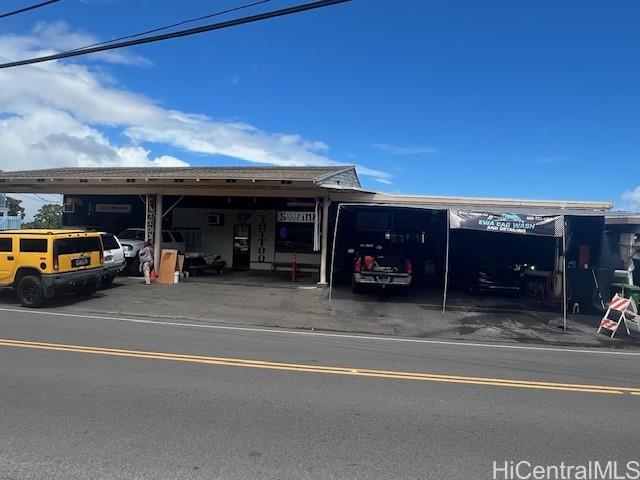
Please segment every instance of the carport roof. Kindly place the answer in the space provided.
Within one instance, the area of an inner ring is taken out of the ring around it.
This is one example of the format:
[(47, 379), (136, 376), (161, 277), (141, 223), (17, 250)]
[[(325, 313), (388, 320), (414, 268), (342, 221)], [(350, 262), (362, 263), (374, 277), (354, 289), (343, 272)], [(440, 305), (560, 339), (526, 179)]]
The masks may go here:
[(368, 191), (330, 186), (328, 187), (332, 192), (331, 199), (346, 206), (404, 208), (439, 210), (448, 210), (452, 209), (489, 212), (496, 213), (516, 213), (538, 215), (562, 215), (603, 216), (609, 213), (614, 205), (608, 202), (596, 202), (565, 200), (546, 200), (495, 198), (444, 196), (396, 195)]
[(324, 166), (284, 167), (270, 166), (266, 167), (159, 167), (146, 168), (130, 167), (106, 168), (64, 168), (0, 172), (0, 179), (11, 181), (44, 179), (48, 180), (95, 179), (164, 179), (243, 180), (286, 181), (305, 181), (319, 183), (325, 179), (344, 172), (355, 171), (355, 166)]
[(505, 205), (490, 205), (481, 203), (482, 198), (478, 203), (472, 205), (467, 203), (463, 204), (447, 203), (438, 204), (400, 203), (361, 203), (339, 202), (343, 208), (379, 208), (381, 207), (403, 209), (428, 210), (437, 210), (442, 211), (451, 210), (455, 210), (504, 214), (510, 213), (528, 215), (551, 216), (579, 216), (602, 217), (607, 216), (607, 211), (599, 209), (580, 208), (548, 207), (543, 207), (516, 205), (511, 206)]

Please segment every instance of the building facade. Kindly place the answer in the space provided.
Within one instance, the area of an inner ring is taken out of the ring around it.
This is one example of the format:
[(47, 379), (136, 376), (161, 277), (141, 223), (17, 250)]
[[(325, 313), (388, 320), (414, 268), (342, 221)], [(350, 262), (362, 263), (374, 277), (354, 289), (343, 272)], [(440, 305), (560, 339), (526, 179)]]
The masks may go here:
[[(593, 277), (602, 275), (602, 239), (605, 232), (605, 219), (614, 205), (607, 202), (592, 202), (390, 195), (362, 188), (354, 166), (331, 166), (327, 167), (203, 167), (169, 168), (74, 168), (0, 173), (0, 191), (21, 193), (54, 193), (64, 195), (64, 225), (104, 230), (117, 234), (128, 228), (144, 229), (146, 238), (154, 240), (156, 255), (161, 255), (163, 230), (176, 231), (185, 240), (188, 250), (219, 257), (231, 269), (267, 271), (290, 270), (294, 259), (299, 269), (316, 274), (319, 285), (327, 285), (334, 274), (336, 280), (349, 278), (354, 251), (364, 245), (382, 245), (413, 260), (416, 279), (441, 287), (447, 277), (462, 287), (470, 266), (489, 259), (496, 264), (507, 262), (534, 265), (541, 276), (554, 276), (559, 270), (573, 284), (572, 295), (587, 303), (593, 295)], [(486, 231), (452, 229), (450, 220), (452, 213), (485, 219)], [(548, 220), (559, 226), (546, 237), (536, 225)]]

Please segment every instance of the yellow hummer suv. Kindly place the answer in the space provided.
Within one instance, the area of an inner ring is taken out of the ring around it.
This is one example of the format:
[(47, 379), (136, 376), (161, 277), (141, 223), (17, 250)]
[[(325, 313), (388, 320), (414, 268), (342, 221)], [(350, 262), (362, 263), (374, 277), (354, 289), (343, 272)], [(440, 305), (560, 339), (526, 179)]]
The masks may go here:
[(81, 295), (93, 295), (104, 273), (103, 245), (100, 236), (97, 232), (69, 230), (25, 229), (0, 231), (0, 287), (12, 287), (22, 305), (29, 307), (41, 306), (47, 299), (51, 298), (60, 290), (71, 290)]

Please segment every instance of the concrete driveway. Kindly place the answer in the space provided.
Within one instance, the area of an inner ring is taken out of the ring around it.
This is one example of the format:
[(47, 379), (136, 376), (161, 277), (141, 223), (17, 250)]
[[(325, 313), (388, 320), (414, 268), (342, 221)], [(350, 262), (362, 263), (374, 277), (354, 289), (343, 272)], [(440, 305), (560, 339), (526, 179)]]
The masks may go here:
[[(472, 309), (462, 295), (453, 295), (446, 316), (442, 315), (440, 298), (434, 293), (415, 291), (409, 294), (376, 294), (354, 295), (346, 287), (335, 290), (332, 303), (328, 301), (327, 289), (317, 287), (312, 278), (303, 276), (298, 283), (289, 283), (285, 275), (232, 275), (193, 278), (177, 285), (144, 285), (141, 279), (121, 276), (111, 287), (99, 291), (92, 299), (81, 299), (72, 295), (62, 295), (47, 306), (47, 310), (98, 315), (190, 320), (210, 323), (298, 329), (308, 329), (479, 342), (510, 342), (619, 348), (634, 348), (640, 346), (639, 338), (630, 338), (620, 331), (614, 340), (596, 333), (599, 320), (598, 316), (574, 315), (569, 318), (568, 330), (562, 333), (560, 314), (547, 308), (534, 308), (489, 297), (476, 302)], [(0, 292), (0, 308), (20, 308), (11, 291)]]

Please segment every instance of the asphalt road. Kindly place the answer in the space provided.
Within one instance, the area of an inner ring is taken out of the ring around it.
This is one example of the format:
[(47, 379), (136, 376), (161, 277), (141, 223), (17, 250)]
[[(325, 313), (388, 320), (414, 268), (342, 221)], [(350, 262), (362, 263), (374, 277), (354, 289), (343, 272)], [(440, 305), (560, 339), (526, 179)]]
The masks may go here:
[(526, 460), (534, 464), (584, 464), (591, 460), (640, 461), (640, 377), (640, 352), (624, 351), (516, 348), (505, 345), (462, 345), (453, 343), (248, 329), (62, 315), (0, 308), (0, 479), (327, 479), (493, 479), (493, 462)]

